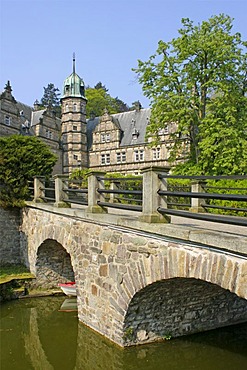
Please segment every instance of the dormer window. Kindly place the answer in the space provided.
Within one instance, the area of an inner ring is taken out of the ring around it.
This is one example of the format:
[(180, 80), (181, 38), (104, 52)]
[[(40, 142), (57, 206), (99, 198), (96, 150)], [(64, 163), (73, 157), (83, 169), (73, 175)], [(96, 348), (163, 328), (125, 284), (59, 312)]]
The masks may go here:
[(10, 125), (11, 124), (11, 120), (10, 116), (6, 115), (5, 118), (5, 120), (4, 121), (6, 125)]
[(68, 95), (69, 93), (69, 85), (66, 85), (65, 88), (65, 95)]
[(132, 132), (132, 138), (133, 140), (137, 140), (137, 139), (139, 135), (139, 132), (135, 127)]

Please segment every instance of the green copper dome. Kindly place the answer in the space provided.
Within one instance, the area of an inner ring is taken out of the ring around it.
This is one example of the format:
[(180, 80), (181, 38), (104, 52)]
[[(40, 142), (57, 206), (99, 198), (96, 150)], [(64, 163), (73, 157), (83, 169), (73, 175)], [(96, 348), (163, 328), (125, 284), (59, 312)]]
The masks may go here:
[(75, 73), (75, 58), (73, 58), (73, 72), (70, 76), (65, 79), (63, 89), (63, 97), (84, 97), (85, 99), (85, 92), (84, 83), (82, 79)]

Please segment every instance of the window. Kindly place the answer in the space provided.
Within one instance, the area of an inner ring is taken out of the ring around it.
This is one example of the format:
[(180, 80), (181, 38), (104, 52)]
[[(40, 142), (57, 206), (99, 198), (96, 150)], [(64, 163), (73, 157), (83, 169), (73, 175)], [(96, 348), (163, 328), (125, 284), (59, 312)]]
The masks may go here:
[(46, 138), (52, 139), (53, 137), (53, 135), (51, 131), (47, 129), (46, 130), (46, 135), (45, 133)]
[(66, 104), (65, 109), (66, 112), (69, 112), (69, 106), (70, 105)]
[(77, 131), (77, 126), (73, 125), (73, 131)]
[(169, 134), (169, 130), (168, 126), (165, 127), (159, 130), (158, 134), (160, 135), (164, 135)]
[(154, 148), (153, 151), (153, 160), (161, 159), (160, 158), (160, 148)]
[(10, 116), (6, 115), (5, 118), (5, 123), (6, 125), (10, 125), (11, 121), (11, 120)]
[(118, 152), (116, 153), (117, 163), (127, 162), (126, 161), (126, 152), (124, 151), (122, 152)]
[(75, 103), (73, 106), (73, 112), (76, 112), (77, 111), (77, 107)]
[(74, 160), (78, 160), (78, 155), (74, 155), (73, 158), (74, 156)]
[(106, 164), (110, 164), (110, 154), (108, 153), (106, 154), (102, 154), (101, 157), (101, 163), (102, 165)]
[(144, 150), (142, 149), (140, 150), (135, 150), (134, 153), (134, 159), (136, 162), (143, 161), (144, 161)]
[(109, 142), (110, 142), (110, 133), (102, 133), (101, 136), (101, 141), (102, 143)]

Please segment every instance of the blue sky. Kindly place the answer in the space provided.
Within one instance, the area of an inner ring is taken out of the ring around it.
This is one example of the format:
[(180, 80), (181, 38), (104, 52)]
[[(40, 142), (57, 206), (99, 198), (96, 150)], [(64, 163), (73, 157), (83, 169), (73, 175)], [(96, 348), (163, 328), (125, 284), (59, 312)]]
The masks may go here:
[(62, 91), (63, 81), (72, 71), (72, 53), (76, 52), (76, 71), (83, 79), (86, 85), (94, 86), (99, 80), (106, 86), (113, 97), (118, 97), (130, 105), (134, 101), (139, 100), (145, 108), (149, 105), (148, 100), (143, 96), (141, 87), (136, 80), (136, 76), (132, 69), (136, 67), (138, 58), (144, 61), (155, 52), (159, 40), (168, 41), (177, 36), (177, 31), (180, 27), (182, 18), (189, 18), (197, 23), (207, 19), (213, 15), (224, 13), (234, 18), (234, 32), (241, 32), (243, 40), (247, 40), (247, 0), (0, 0), (0, 92), (4, 89), (6, 82), (10, 79), (15, 99), (32, 106), (35, 99), (40, 100), (43, 94), (43, 88), (52, 83)]

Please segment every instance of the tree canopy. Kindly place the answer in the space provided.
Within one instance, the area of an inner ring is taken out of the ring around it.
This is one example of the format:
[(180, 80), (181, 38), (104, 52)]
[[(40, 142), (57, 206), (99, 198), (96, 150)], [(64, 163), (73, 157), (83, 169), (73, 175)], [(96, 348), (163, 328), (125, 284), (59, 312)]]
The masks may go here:
[(119, 97), (114, 98), (108, 93), (108, 89), (99, 81), (94, 88), (88, 86), (85, 91), (85, 95), (88, 100), (87, 103), (86, 110), (87, 118), (89, 118), (93, 115), (94, 116), (99, 116), (103, 115), (105, 107), (110, 114), (128, 111), (129, 109), (128, 105), (118, 98)]
[(61, 118), (61, 112), (60, 97), (59, 99), (60, 94), (59, 89), (55, 87), (53, 83), (49, 83), (46, 88), (45, 86), (43, 89), (44, 89), (44, 93), (40, 101), (40, 104), (37, 100), (36, 102), (38, 103), (39, 107), (39, 109), (50, 108), (56, 113), (57, 117)]
[(1, 206), (22, 206), (24, 202), (29, 197), (28, 181), (32, 181), (34, 176), (47, 176), (52, 173), (52, 169), (57, 159), (55, 155), (50, 150), (47, 145), (35, 137), (16, 135), (0, 138), (0, 183), (1, 187), (0, 196), (0, 202)]
[(177, 131), (174, 137), (174, 146), (169, 159), (173, 160), (179, 155), (184, 138), (189, 141), (189, 151), (186, 164), (177, 167), (177, 171), (200, 174), (243, 174), (247, 172), (247, 43), (242, 41), (239, 33), (232, 34), (232, 18), (223, 14), (212, 17), (208, 20), (196, 25), (189, 19), (182, 19), (182, 27), (179, 31), (179, 37), (173, 39), (169, 42), (160, 41), (156, 53), (150, 57), (147, 62), (138, 61), (138, 68), (134, 69), (138, 75), (139, 82), (142, 84), (144, 93), (151, 101), (152, 111), (148, 134), (158, 139), (160, 130), (170, 122), (177, 123)]
[(59, 95), (60, 97), (59, 89), (55, 87), (53, 83), (49, 83), (47, 87), (44, 87), (44, 93), (42, 98), (41, 99), (41, 105), (44, 107), (55, 107), (60, 105), (60, 100)]

